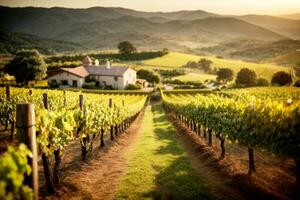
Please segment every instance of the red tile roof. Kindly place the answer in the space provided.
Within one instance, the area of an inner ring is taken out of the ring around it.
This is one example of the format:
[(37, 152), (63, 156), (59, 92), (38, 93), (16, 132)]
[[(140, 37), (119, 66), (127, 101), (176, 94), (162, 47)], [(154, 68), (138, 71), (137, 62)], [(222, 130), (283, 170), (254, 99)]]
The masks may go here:
[(89, 75), (89, 73), (86, 69), (85, 67), (81, 66), (80, 67), (72, 68), (62, 68), (63, 71), (68, 72), (74, 75), (81, 77), (83, 77), (83, 78)]

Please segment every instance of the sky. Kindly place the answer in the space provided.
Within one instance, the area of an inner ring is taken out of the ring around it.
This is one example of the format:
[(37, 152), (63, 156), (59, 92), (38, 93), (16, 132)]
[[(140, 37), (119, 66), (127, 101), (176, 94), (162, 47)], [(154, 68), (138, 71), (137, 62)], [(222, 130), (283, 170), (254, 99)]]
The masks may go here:
[(267, 14), (276, 15), (285, 14), (300, 13), (300, 0), (0, 0), (0, 5), (14, 7), (24, 7), (28, 6), (45, 7), (57, 7), (80, 8), (85, 8), (97, 6), (110, 7), (123, 7), (143, 11), (161, 11), (166, 12), (182, 10), (203, 10), (219, 14)]

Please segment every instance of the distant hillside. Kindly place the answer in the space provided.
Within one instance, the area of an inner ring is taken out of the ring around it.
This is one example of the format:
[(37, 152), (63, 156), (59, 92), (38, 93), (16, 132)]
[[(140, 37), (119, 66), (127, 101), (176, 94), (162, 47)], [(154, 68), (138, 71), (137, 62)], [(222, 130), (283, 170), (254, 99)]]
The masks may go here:
[(300, 67), (300, 50), (298, 51), (296, 51), (288, 53), (283, 55), (277, 56), (266, 61), (271, 62), (284, 65), (295, 65), (299, 67)]
[(270, 16), (264, 15), (244, 15), (246, 16), (241, 16), (237, 17), (237, 18), (259, 26), (263, 27), (280, 34), (293, 39), (300, 39), (300, 20), (288, 19)]
[(0, 54), (14, 54), (18, 51), (22, 49), (35, 49), (39, 50), (42, 54), (53, 54), (63, 52), (72, 52), (80, 50), (84, 50), (83, 47), (78, 44), (48, 39), (39, 38), (39, 37), (27, 34), (15, 33), (9, 33), (0, 31)]
[(294, 52), (298, 49), (300, 49), (300, 40), (283, 40), (272, 42), (266, 42), (258, 40), (236, 40), (234, 41), (222, 43), (218, 45), (213, 47), (203, 48), (198, 51), (211, 54), (219, 55), (227, 57), (253, 61), (261, 61), (272, 58), (292, 52)]
[(159, 49), (166, 47), (177, 50), (184, 50), (191, 47), (186, 43), (193, 44), (215, 44), (234, 39), (242, 39), (277, 40), (286, 39), (286, 37), (273, 31), (268, 30), (267, 28), (255, 25), (236, 18), (227, 17), (199, 10), (197, 11), (182, 11), (166, 13), (160, 12), (143, 12), (122, 8), (109, 8), (97, 7), (85, 9), (49, 8), (16, 8), (0, 7), (0, 29), (12, 32), (16, 32), (33, 35), (53, 40), (61, 40), (69, 42), (78, 43), (85, 47), (90, 49), (99, 48), (108, 48), (115, 47), (121, 41), (126, 40), (130, 40), (140, 48)]
[(278, 17), (290, 19), (300, 20), (300, 13), (296, 13), (294, 14), (282, 15), (278, 16)]

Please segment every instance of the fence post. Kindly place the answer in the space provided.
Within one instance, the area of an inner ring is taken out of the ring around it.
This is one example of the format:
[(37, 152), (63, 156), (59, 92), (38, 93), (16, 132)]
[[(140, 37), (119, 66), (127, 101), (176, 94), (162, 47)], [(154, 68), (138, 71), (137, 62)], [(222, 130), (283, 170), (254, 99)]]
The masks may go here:
[(66, 92), (67, 91), (63, 90), (64, 102), (64, 106), (66, 106)]
[[(114, 139), (114, 137), (113, 132), (114, 128), (112, 125), (110, 128), (111, 141), (115, 140)], [(109, 108), (112, 108), (112, 98), (110, 98), (109, 101)]]
[(6, 100), (9, 101), (10, 101), (10, 87), (8, 84), (6, 87)]
[(83, 112), (84, 98), (82, 94), (80, 94), (79, 97), (79, 102), (80, 110), (82, 110)]
[(28, 158), (28, 164), (32, 167), (32, 171), (30, 175), (25, 177), (25, 179), (24, 183), (33, 189), (34, 195), (34, 199), (37, 200), (39, 199), (38, 182), (38, 174), (37, 153), (36, 133), (35, 128), (35, 120), (34, 105), (32, 104), (17, 104), (16, 116), (17, 128), (17, 133), (19, 137), (21, 142), (26, 144), (29, 150), (31, 150), (32, 154), (32, 158)]
[(43, 100), (44, 108), (48, 110), (48, 97), (47, 93), (43, 93)]

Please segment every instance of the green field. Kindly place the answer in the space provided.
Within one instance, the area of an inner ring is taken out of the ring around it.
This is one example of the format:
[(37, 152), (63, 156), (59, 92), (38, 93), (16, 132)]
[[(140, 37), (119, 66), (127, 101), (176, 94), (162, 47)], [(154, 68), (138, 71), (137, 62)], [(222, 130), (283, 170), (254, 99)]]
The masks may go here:
[(242, 68), (249, 68), (255, 70), (259, 77), (264, 77), (270, 79), (275, 72), (280, 71), (285, 71), (290, 72), (290, 68), (286, 67), (282, 67), (277, 65), (271, 64), (260, 64), (235, 60), (225, 59), (221, 59), (210, 56), (200, 56), (180, 53), (172, 52), (162, 57), (143, 61), (141, 64), (143, 67), (160, 68), (179, 68), (183, 65), (185, 64), (189, 61), (197, 61), (202, 58), (204, 58), (209, 59), (213, 61), (213, 67), (218, 68), (226, 67), (230, 68), (236, 73)]
[(189, 73), (189, 74), (178, 76), (177, 76), (171, 79), (176, 80), (174, 79), (179, 80), (184, 82), (189, 81), (196, 82), (200, 82), (202, 83), (206, 81), (207, 80), (216, 80), (216, 75), (205, 74)]

